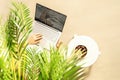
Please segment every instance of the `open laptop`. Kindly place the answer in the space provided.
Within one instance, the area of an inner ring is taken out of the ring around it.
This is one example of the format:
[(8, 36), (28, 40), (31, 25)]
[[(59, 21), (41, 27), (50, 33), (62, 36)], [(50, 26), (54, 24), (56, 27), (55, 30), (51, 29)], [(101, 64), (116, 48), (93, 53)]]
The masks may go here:
[(38, 45), (42, 47), (42, 48), (46, 48), (49, 49), (51, 45), (52, 46), (55, 46), (57, 43), (58, 39), (59, 39), (61, 34), (63, 30), (63, 29), (66, 19), (67, 16), (61, 13), (56, 11), (44, 6), (37, 3), (36, 6), (35, 15), (35, 19), (33, 27), (33, 32), (31, 33), (39, 33), (43, 35), (43, 38)]

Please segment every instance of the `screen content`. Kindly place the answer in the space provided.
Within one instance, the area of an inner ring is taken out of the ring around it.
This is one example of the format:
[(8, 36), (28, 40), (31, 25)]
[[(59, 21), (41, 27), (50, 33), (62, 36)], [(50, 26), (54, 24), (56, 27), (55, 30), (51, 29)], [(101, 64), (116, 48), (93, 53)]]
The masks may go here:
[(63, 14), (48, 8), (37, 3), (36, 6), (35, 19), (36, 20), (41, 22), (47, 25), (52, 27), (53, 28), (58, 29), (56, 30), (62, 31), (65, 23), (66, 17), (67, 16)]

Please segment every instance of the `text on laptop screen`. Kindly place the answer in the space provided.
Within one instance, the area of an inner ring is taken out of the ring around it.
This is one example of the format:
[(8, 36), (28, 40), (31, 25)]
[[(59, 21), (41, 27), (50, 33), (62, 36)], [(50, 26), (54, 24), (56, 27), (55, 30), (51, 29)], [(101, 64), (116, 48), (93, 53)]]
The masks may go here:
[(36, 6), (35, 19), (36, 20), (41, 22), (49, 26), (58, 30), (62, 32), (65, 22), (66, 18), (66, 15), (63, 14), (48, 8), (37, 3)]

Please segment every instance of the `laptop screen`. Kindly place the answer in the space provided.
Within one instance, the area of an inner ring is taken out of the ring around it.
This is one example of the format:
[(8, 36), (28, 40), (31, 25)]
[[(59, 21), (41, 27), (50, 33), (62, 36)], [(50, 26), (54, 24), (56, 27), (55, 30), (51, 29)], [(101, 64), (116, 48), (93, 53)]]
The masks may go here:
[(37, 3), (36, 6), (35, 16), (35, 20), (43, 23), (49, 26), (58, 30), (62, 32), (65, 22), (67, 16), (63, 14), (51, 9)]

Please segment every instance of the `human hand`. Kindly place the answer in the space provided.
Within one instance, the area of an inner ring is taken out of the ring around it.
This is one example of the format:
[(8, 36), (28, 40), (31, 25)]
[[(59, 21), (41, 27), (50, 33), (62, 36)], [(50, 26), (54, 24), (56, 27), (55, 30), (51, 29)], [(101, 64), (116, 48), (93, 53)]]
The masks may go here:
[(61, 41), (59, 39), (56, 45), (57, 49), (58, 48), (64, 43)]
[(28, 39), (28, 43), (31, 44), (38, 44), (42, 38), (42, 35), (38, 33), (36, 34), (31, 35)]

